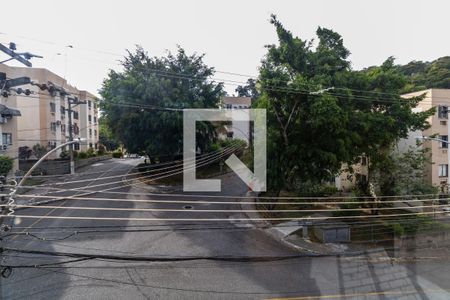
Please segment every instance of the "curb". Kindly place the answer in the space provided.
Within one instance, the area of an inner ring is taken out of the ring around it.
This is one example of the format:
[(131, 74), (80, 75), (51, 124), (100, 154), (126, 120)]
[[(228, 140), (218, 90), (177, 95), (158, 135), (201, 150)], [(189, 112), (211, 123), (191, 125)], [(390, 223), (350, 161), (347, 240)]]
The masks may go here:
[[(282, 237), (276, 232), (274, 232), (273, 226), (270, 222), (266, 221), (252, 221), (253, 224), (268, 236), (284, 245), (285, 246), (292, 249), (296, 251), (300, 251), (312, 253), (315, 255), (323, 255), (326, 253), (321, 253), (316, 251), (299, 246), (286, 240)], [(244, 195), (247, 197), (251, 197), (254, 203), (251, 209), (253, 210), (257, 210), (256, 205), (257, 193), (249, 191)], [(258, 212), (252, 213), (256, 215), (251, 217), (251, 213), (246, 212), (242, 212), (251, 220), (253, 218), (265, 218)], [(239, 204), (242, 210), (243, 210), (242, 204)]]
[[(262, 230), (266, 235), (279, 242), (283, 245), (296, 251), (308, 252), (315, 256), (357, 256), (367, 254), (377, 253), (387, 251), (395, 251), (396, 247), (387, 249), (386, 248), (370, 249), (358, 251), (344, 252), (321, 252), (303, 247), (300, 246), (285, 239), (278, 234), (271, 223), (267, 221), (251, 221), (258, 228)], [(257, 194), (251, 191), (248, 191), (245, 196), (247, 197), (251, 197), (251, 199), (254, 203), (251, 209), (256, 210), (256, 205)], [(258, 212), (254, 212), (255, 216), (250, 216), (253, 213), (243, 212), (250, 220), (253, 218), (265, 218)], [(242, 204), (240, 204), (241, 209), (243, 209)]]

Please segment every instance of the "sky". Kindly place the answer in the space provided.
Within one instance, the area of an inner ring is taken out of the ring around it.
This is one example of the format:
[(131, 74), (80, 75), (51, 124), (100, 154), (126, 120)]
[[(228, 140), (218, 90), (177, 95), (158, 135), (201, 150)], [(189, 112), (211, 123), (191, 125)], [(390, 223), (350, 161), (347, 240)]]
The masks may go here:
[[(394, 56), (400, 64), (415, 60), (429, 61), (450, 54), (450, 2), (446, 0), (409, 1), (399, 0), (382, 0), (372, 1), (356, 0), (272, 1), (258, 0), (220, 1), (210, 0), (120, 1), (86, 0), (58, 1), (46, 0), (34, 1), (23, 0), (2, 3), (2, 15), (0, 19), (0, 43), (16, 42), (18, 51), (27, 51), (44, 56), (43, 59), (32, 58), (33, 67), (46, 68), (67, 79), (70, 84), (98, 95), (103, 80), (111, 69), (120, 70), (119, 61), (126, 53), (126, 49), (133, 50), (138, 43), (153, 56), (166, 55), (167, 51), (175, 51), (178, 44), (188, 51), (206, 54), (204, 61), (218, 71), (257, 76), (260, 62), (266, 52), (265, 45), (277, 43), (274, 27), (269, 22), (270, 15), (275, 13), (285, 27), (303, 39), (313, 39), (318, 26), (332, 29), (343, 36), (345, 45), (351, 52), (352, 68), (357, 69), (380, 64), (389, 56)], [(246, 76), (234, 76), (218, 73), (215, 78), (239, 81), (246, 81)], [(226, 85), (227, 92), (233, 93), (235, 85)], [(21, 65), (14, 61), (8, 65)], [(0, 53), (0, 60), (7, 57)]]

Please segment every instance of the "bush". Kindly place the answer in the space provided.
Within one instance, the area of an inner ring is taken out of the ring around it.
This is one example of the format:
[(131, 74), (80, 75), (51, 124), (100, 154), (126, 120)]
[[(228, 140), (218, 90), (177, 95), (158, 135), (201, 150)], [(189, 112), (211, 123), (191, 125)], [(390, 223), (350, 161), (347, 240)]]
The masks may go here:
[(297, 181), (294, 185), (296, 191), (298, 191), (298, 196), (309, 197), (324, 197), (331, 196), (337, 193), (338, 189), (334, 186), (329, 184), (324, 184), (314, 183), (309, 181), (305, 182)]
[(104, 147), (101, 143), (98, 147), (97, 155), (98, 154), (100, 156), (105, 154), (106, 152), (106, 150), (105, 145)]
[(208, 152), (214, 152), (220, 149), (220, 145), (217, 143), (214, 143), (210, 144), (208, 148)]
[(0, 156), (0, 175), (3, 176), (7, 176), (10, 171), (12, 170), (13, 166), (13, 159), (7, 156)]
[(121, 158), (123, 157), (123, 153), (120, 151), (115, 151), (112, 153), (112, 157), (115, 158)]
[(73, 155), (74, 159), (78, 158), (78, 156), (79, 152), (75, 150), (73, 150)]
[(64, 159), (69, 157), (69, 151), (65, 150), (63, 150), (60, 154), (60, 158)]
[(87, 153), (82, 151), (80, 151), (77, 156), (78, 159), (87, 159), (89, 157)]
[(97, 156), (96, 155), (95, 150), (93, 148), (89, 148), (86, 152), (86, 153), (88, 157), (88, 158), (93, 157)]
[(35, 144), (32, 148), (34, 155), (39, 159), (47, 153), (47, 147), (42, 145), (38, 143), (39, 144)]
[(398, 224), (394, 224), (392, 225), (392, 229), (393, 231), (395, 236), (403, 236), (405, 234), (405, 230), (403, 226), (402, 225), (397, 223)]

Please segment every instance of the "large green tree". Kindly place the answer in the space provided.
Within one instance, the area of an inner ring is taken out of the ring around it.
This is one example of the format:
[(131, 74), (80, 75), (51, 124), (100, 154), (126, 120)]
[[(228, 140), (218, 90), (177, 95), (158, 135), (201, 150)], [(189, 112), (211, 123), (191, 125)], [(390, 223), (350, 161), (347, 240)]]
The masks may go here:
[[(195, 54), (188, 55), (180, 46), (175, 54), (169, 53), (164, 57), (151, 57), (139, 46), (134, 53), (129, 52), (122, 63), (123, 70), (119, 72), (111, 71), (103, 83), (101, 94), (104, 100), (102, 106), (104, 119), (114, 138), (123, 144), (129, 152), (145, 152), (152, 156), (167, 156), (172, 157), (182, 152), (183, 131), (182, 108), (216, 108), (223, 93), (223, 84), (214, 82), (208, 79), (214, 74), (214, 69), (206, 65), (203, 61), (204, 56)], [(214, 129), (207, 124), (197, 124), (198, 142), (200, 148), (204, 149), (214, 136)]]
[(111, 132), (111, 131), (107, 125), (106, 120), (103, 116), (101, 117), (100, 117), (98, 122), (99, 124), (99, 142), (107, 149), (105, 150), (111, 151), (116, 150), (120, 145), (116, 140)]
[(405, 86), (405, 79), (395, 66), (391, 57), (382, 66), (373, 68), (368, 72), (359, 72), (351, 70), (351, 63), (348, 59), (350, 52), (344, 45), (342, 37), (334, 31), (319, 27), (317, 31), (317, 41), (306, 41), (296, 37), (279, 22), (273, 15), (270, 22), (275, 26), (278, 37), (278, 44), (267, 46), (268, 52), (263, 60), (258, 81), (261, 94), (257, 106), (268, 109), (268, 181), (269, 189), (275, 192), (285, 189), (295, 188), (298, 183), (310, 182), (319, 183), (339, 173), (343, 163), (352, 164), (362, 155), (369, 156), (372, 168), (376, 168), (389, 154), (392, 144), (402, 137), (406, 137), (409, 130), (423, 129), (427, 126), (426, 119), (432, 111), (415, 113), (412, 110), (421, 98), (405, 100), (399, 96), (399, 91)]

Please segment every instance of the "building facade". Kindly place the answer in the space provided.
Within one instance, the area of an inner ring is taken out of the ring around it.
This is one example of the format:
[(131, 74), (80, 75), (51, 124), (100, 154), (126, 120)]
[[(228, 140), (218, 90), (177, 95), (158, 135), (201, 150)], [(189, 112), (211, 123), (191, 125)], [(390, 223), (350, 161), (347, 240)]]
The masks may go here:
[[(226, 126), (227, 137), (233, 139), (239, 139), (245, 141), (249, 144), (251, 137), (251, 123), (243, 121), (235, 121), (230, 125)], [(226, 109), (247, 109), (251, 108), (251, 97), (223, 97), (221, 103), (221, 108)]]
[[(417, 140), (420, 137), (426, 137), (435, 136), (438, 140), (448, 141), (448, 129), (449, 125), (448, 114), (448, 109), (450, 106), (450, 89), (429, 89), (403, 95), (404, 98), (409, 98), (425, 94), (425, 98), (419, 103), (416, 109), (417, 112), (424, 111), (436, 106), (436, 111), (434, 115), (428, 118), (431, 127), (423, 131), (410, 132), (408, 138), (400, 141), (398, 145), (399, 152), (405, 151), (410, 147), (418, 147)], [(434, 140), (422, 140), (422, 147), (429, 149), (429, 154), (431, 159), (431, 163), (427, 164), (425, 170), (426, 178), (426, 182), (439, 187), (447, 186), (448, 175), (449, 171), (448, 151), (449, 151), (447, 143)]]
[[(31, 78), (31, 83), (20, 87), (23, 91), (29, 89), (28, 95), (23, 92), (19, 93), (17, 89), (10, 91), (8, 97), (4, 101), (13, 105), (21, 112), (21, 116), (17, 118), (17, 124), (13, 131), (13, 148), (11, 152), (15, 158), (32, 148), (38, 144), (50, 150), (70, 140), (69, 136), (69, 112), (72, 116), (72, 132), (74, 138), (83, 138), (87, 140), (79, 145), (75, 145), (75, 149), (84, 151), (91, 147), (95, 150), (98, 146), (98, 99), (92, 94), (69, 85), (65, 79), (46, 69), (39, 68), (11, 67), (1, 64), (0, 72), (6, 73), (8, 78), (27, 77)], [(59, 158), (64, 148), (55, 152), (50, 158)], [(69, 102), (78, 102), (86, 104), (73, 104), (70, 113), (69, 109)]]

